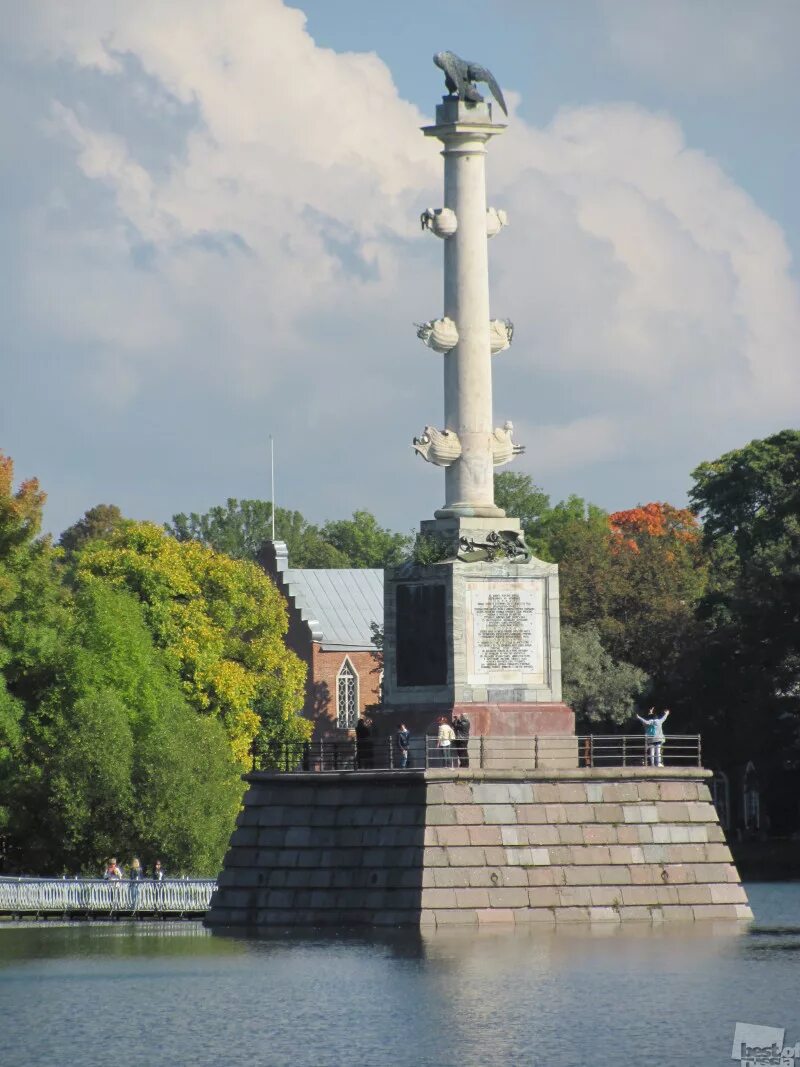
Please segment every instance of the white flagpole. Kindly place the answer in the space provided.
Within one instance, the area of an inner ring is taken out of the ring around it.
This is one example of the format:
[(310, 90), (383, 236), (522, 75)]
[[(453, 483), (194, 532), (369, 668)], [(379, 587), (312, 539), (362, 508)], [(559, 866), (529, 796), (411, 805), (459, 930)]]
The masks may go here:
[(272, 504), (271, 511), (272, 537), (273, 543), (275, 540), (275, 492), (274, 469), (274, 444), (272, 435), (270, 435), (271, 480), (271, 498)]

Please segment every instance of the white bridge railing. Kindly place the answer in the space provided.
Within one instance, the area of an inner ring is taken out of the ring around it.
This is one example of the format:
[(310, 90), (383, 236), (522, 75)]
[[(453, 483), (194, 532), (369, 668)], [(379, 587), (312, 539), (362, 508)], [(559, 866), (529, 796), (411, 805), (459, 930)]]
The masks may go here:
[(22, 877), (0, 877), (0, 914), (81, 913), (111, 914), (116, 913), (134, 914), (139, 913), (164, 914), (201, 914), (207, 912), (216, 881), (208, 879), (149, 881), (110, 881), (90, 879), (66, 879)]

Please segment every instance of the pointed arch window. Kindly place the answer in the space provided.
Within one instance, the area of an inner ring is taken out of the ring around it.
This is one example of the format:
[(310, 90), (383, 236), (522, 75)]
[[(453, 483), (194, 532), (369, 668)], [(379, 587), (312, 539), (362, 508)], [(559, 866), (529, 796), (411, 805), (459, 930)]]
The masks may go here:
[(345, 658), (337, 676), (337, 727), (351, 729), (355, 727), (358, 716), (359, 700), (359, 680), (358, 675), (349, 658)]

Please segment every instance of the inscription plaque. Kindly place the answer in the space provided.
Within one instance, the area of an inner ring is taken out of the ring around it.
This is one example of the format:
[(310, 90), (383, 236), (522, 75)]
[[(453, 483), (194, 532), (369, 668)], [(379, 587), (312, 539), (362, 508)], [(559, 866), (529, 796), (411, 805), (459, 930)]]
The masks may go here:
[(545, 685), (545, 580), (525, 580), (467, 581), (467, 618), (471, 621), (467, 629), (467, 682), (472, 685), (516, 683), (531, 685)]

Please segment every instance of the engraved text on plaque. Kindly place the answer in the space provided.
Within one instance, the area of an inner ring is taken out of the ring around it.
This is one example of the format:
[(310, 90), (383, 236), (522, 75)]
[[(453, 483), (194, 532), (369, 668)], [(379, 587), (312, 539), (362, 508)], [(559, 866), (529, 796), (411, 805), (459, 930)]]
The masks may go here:
[(467, 663), (468, 685), (523, 683), (529, 685), (545, 685), (544, 627), (545, 581), (537, 580), (467, 581), (467, 617), (470, 621), (467, 633)]

